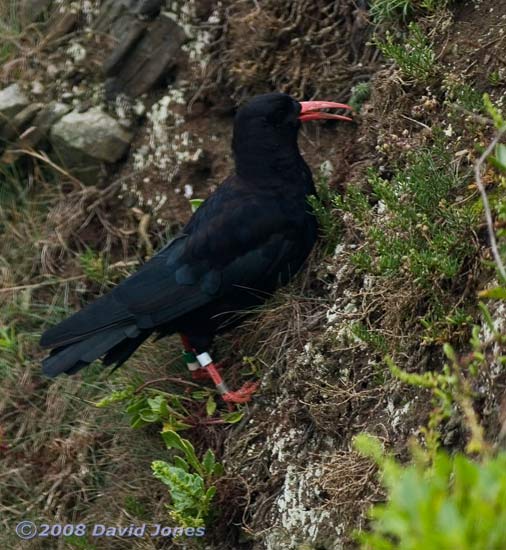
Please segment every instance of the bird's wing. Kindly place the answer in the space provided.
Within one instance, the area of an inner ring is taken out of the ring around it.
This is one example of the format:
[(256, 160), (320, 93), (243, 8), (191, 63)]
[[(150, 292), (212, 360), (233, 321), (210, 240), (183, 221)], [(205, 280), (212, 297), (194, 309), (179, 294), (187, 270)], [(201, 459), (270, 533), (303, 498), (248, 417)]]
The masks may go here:
[(261, 289), (263, 280), (297, 243), (288, 237), (290, 231), (285, 218), (275, 206), (253, 195), (246, 201), (243, 193), (230, 186), (225, 185), (199, 208), (184, 230), (185, 234), (171, 242), (134, 274), (123, 281), (110, 292), (88, 305), (83, 309), (44, 333), (41, 339), (41, 347), (63, 346), (80, 340), (104, 329), (119, 325), (130, 327), (133, 334), (140, 329), (153, 329), (162, 324), (167, 323), (224, 295), (234, 287), (241, 286)]

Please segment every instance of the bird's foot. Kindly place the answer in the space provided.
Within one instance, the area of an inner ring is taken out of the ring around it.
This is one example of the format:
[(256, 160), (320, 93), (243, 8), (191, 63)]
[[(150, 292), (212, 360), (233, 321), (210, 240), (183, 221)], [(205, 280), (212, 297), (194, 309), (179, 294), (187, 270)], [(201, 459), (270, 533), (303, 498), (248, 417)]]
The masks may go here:
[(250, 382), (252, 381), (246, 383), (239, 389), (235, 391), (228, 391), (221, 396), (223, 400), (228, 403), (237, 403), (235, 404), (245, 403), (251, 400), (252, 394), (256, 392), (259, 386), (259, 382)]
[[(213, 378), (207, 367), (201, 367), (196, 370), (191, 370), (191, 376), (193, 380), (200, 381), (205, 381), (209, 380), (214, 381)], [(215, 369), (220, 373), (221, 373), (223, 369), (223, 363), (219, 363), (215, 365)]]

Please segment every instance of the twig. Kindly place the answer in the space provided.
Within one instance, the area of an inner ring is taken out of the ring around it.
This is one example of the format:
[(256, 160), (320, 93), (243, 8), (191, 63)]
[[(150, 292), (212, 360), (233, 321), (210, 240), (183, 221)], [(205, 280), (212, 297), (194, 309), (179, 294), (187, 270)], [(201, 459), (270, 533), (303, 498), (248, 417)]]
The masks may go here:
[(0, 289), (0, 293), (12, 292), (29, 289), (33, 289), (45, 286), (55, 285), (73, 281), (82, 279), (86, 277), (86, 275), (81, 275), (75, 276), (69, 278), (43, 282), (6, 288)]
[(403, 114), (401, 114), (401, 117), (407, 120), (424, 128), (431, 131), (431, 128), (427, 125), (426, 124), (409, 117)]
[(481, 173), (482, 167), (488, 157), (492, 152), (506, 131), (506, 125), (497, 134), (493, 140), (485, 150), (475, 165), (475, 174), (476, 184), (481, 194), (488, 230), (491, 248), (495, 262), (503, 280), (506, 280), (506, 271), (499, 253), (494, 228), (494, 224), (490, 207), (486, 190), (481, 179)]
[(40, 151), (36, 151), (28, 149), (15, 149), (11, 151), (14, 155), (15, 154), (19, 153), (28, 155), (32, 157), (40, 160), (46, 163), (58, 172), (63, 175), (67, 177), (75, 183), (82, 185), (80, 180), (71, 174), (49, 159), (49, 158), (44, 152)]

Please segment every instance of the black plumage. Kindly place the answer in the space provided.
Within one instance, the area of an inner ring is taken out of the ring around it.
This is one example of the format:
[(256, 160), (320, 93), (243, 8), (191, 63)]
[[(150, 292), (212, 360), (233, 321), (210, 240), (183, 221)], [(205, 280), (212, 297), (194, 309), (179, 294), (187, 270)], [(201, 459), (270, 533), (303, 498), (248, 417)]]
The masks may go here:
[(186, 335), (193, 348), (199, 353), (208, 349), (215, 334), (225, 330), (241, 320), (240, 313), (265, 301), (279, 286), (287, 283), (303, 264), (317, 239), (317, 223), (306, 198), (315, 192), (310, 170), (297, 149), (297, 135), (300, 125), (301, 104), (285, 94), (273, 93), (254, 98), (237, 113), (234, 125), (233, 150), (236, 171), (197, 210), (179, 236), (169, 243), (137, 271), (109, 292), (43, 334), (40, 343), (43, 348), (52, 348), (51, 355), (43, 361), (43, 372), (50, 377), (65, 372), (71, 375), (95, 359), (102, 358), (104, 364), (120, 366), (153, 332), (160, 337), (178, 332)]

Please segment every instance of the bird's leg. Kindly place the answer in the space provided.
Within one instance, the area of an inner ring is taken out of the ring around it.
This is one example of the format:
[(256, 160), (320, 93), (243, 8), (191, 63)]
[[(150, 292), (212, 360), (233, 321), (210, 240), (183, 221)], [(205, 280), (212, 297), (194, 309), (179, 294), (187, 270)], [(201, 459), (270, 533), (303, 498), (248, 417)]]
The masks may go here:
[(180, 334), (183, 347), (183, 358), (185, 362), (187, 367), (192, 375), (200, 369), (200, 365), (197, 360), (196, 356), (187, 336), (182, 334)]
[(242, 386), (238, 391), (230, 391), (226, 385), (211, 357), (207, 352), (196, 355), (197, 360), (201, 366), (206, 369), (214, 383), (223, 400), (228, 403), (243, 403), (247, 402), (251, 399), (251, 395), (258, 389), (258, 382), (248, 382)]
[[(181, 339), (183, 346), (183, 357), (186, 364), (191, 374), (193, 380), (207, 380), (212, 379), (211, 375), (207, 369), (201, 366), (197, 359), (197, 357), (194, 349), (191, 345), (187, 336), (181, 333)], [(215, 367), (219, 370), (222, 366), (218, 365)]]

